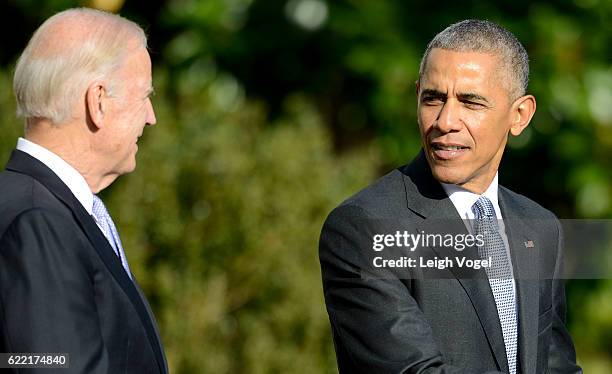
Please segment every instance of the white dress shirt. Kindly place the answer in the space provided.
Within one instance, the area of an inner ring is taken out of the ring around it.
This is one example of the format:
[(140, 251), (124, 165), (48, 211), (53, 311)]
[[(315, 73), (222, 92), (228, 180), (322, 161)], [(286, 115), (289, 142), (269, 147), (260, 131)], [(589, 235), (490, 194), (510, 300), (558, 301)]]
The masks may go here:
[(87, 211), (89, 215), (92, 215), (93, 199), (93, 194), (83, 176), (75, 169), (60, 157), (42, 146), (20, 137), (17, 143), (17, 149), (26, 153), (35, 158), (44, 164), (56, 174), (65, 185), (69, 188), (72, 193)]
[[(470, 233), (474, 234), (475, 229), (474, 225), (474, 221), (476, 217), (472, 207), (477, 200), (482, 196), (487, 197), (491, 202), (494, 208), (500, 233), (505, 247), (512, 273), (514, 274), (512, 264), (509, 244), (505, 229), (503, 219), (499, 205), (498, 192), (498, 175), (497, 173), (489, 186), (482, 195), (471, 192), (453, 184), (440, 183), (459, 214), (464, 221), (466, 227)], [(515, 288), (515, 282), (513, 284)]]

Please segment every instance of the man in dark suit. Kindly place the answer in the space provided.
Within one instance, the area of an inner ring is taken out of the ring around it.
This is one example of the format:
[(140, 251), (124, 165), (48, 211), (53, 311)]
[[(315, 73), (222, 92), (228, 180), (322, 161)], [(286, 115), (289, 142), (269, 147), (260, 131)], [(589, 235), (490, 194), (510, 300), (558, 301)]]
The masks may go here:
[[(40, 370), (46, 373), (168, 373), (167, 365), (154, 317), (144, 296), (129, 268), (117, 229), (97, 193), (112, 183), (118, 176), (132, 171), (135, 167), (136, 143), (145, 126), (155, 124), (156, 120), (149, 96), (152, 91), (151, 63), (143, 30), (134, 23), (116, 15), (85, 8), (62, 11), (44, 22), (32, 37), (17, 64), (13, 81), (19, 114), (25, 118), (25, 137), (20, 139), (0, 177), (0, 329), (0, 352), (41, 354), (68, 353), (69, 368)], [(13, 367), (16, 372), (22, 373), (39, 370)]]
[[(536, 109), (535, 97), (527, 94), (528, 58), (524, 48), (510, 32), (488, 21), (468, 20), (449, 26), (431, 41), (423, 57), (417, 86), (419, 127), (422, 139), (422, 150), (410, 164), (393, 171), (344, 202), (330, 214), (323, 228), (320, 241), (320, 255), (325, 299), (332, 329), (340, 373), (490, 373), (580, 373), (572, 341), (565, 326), (565, 297), (561, 271), (563, 242), (559, 224), (554, 215), (534, 202), (498, 185), (497, 172), (509, 133), (517, 137), (529, 123)], [(452, 234), (473, 235), (474, 240), (465, 248), (440, 243), (422, 244), (417, 250), (408, 250), (399, 230), (416, 235)], [(451, 265), (438, 268), (427, 260), (451, 259)], [(483, 267), (470, 267), (456, 260), (482, 261)]]

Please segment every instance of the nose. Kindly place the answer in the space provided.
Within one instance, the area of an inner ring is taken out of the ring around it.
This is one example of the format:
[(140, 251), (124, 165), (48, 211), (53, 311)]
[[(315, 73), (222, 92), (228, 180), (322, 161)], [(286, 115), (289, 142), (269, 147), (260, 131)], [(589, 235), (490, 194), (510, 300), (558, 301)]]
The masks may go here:
[(455, 98), (448, 98), (439, 113), (434, 126), (436, 128), (443, 133), (447, 133), (456, 131), (460, 131), (462, 126), (462, 122), (460, 116), (461, 111), (460, 104)]
[(146, 124), (151, 125), (155, 125), (157, 121), (156, 122), (156, 117), (151, 100), (149, 98), (148, 100), (147, 107), (147, 111)]

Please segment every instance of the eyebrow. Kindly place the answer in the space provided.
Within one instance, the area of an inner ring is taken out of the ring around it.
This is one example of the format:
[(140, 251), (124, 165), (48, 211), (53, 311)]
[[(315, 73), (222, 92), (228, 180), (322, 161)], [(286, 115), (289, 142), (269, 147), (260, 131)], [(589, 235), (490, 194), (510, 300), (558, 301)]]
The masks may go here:
[[(487, 104), (492, 104), (484, 97), (476, 93), (468, 92), (461, 92), (457, 94), (458, 100), (475, 101), (481, 101)], [(447, 99), (447, 94), (438, 90), (434, 89), (424, 89), (421, 94), (422, 98), (423, 97), (438, 99)]]
[(458, 93), (457, 95), (460, 100), (475, 101), (481, 101), (486, 103), (489, 104), (489, 101), (484, 97), (478, 94), (474, 93), (466, 92), (468, 93)]
[(433, 89), (425, 89), (421, 91), (421, 96), (424, 97), (440, 99), (446, 99), (447, 95), (444, 93), (440, 91)]

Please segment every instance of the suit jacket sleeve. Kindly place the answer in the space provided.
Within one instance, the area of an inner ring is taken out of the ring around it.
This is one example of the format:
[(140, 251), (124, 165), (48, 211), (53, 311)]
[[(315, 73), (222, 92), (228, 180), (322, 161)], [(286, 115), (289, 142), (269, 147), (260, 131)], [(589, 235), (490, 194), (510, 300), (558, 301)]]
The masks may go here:
[(563, 276), (563, 252), (564, 246), (563, 235), (560, 223), (557, 220), (558, 234), (558, 251), (557, 258), (552, 286), (552, 306), (551, 310), (552, 316), (552, 333), (549, 351), (549, 362), (548, 364), (550, 373), (582, 373), (582, 369), (576, 364), (576, 355), (573, 343), (565, 324), (566, 316), (566, 307), (565, 290)]
[(340, 206), (330, 214), (323, 228), (319, 247), (325, 300), (332, 328), (340, 373), (395, 373), (468, 374), (464, 369), (446, 363), (434, 340), (431, 328), (405, 283), (390, 273), (380, 273), (374, 278), (363, 277), (363, 269), (370, 268), (365, 253), (372, 250), (372, 236), (377, 229), (368, 226), (369, 221), (365, 211), (358, 206)]
[[(108, 358), (101, 333), (95, 300), (95, 291), (93, 287), (93, 271), (86, 252), (90, 245), (71, 216), (47, 210), (35, 208), (22, 213), (10, 225), (0, 239), (0, 330), (2, 335), (0, 345), (4, 352), (69, 353), (69, 369), (38, 369), (45, 373), (108, 373)], [(37, 369), (20, 369), (20, 373), (37, 372)]]

